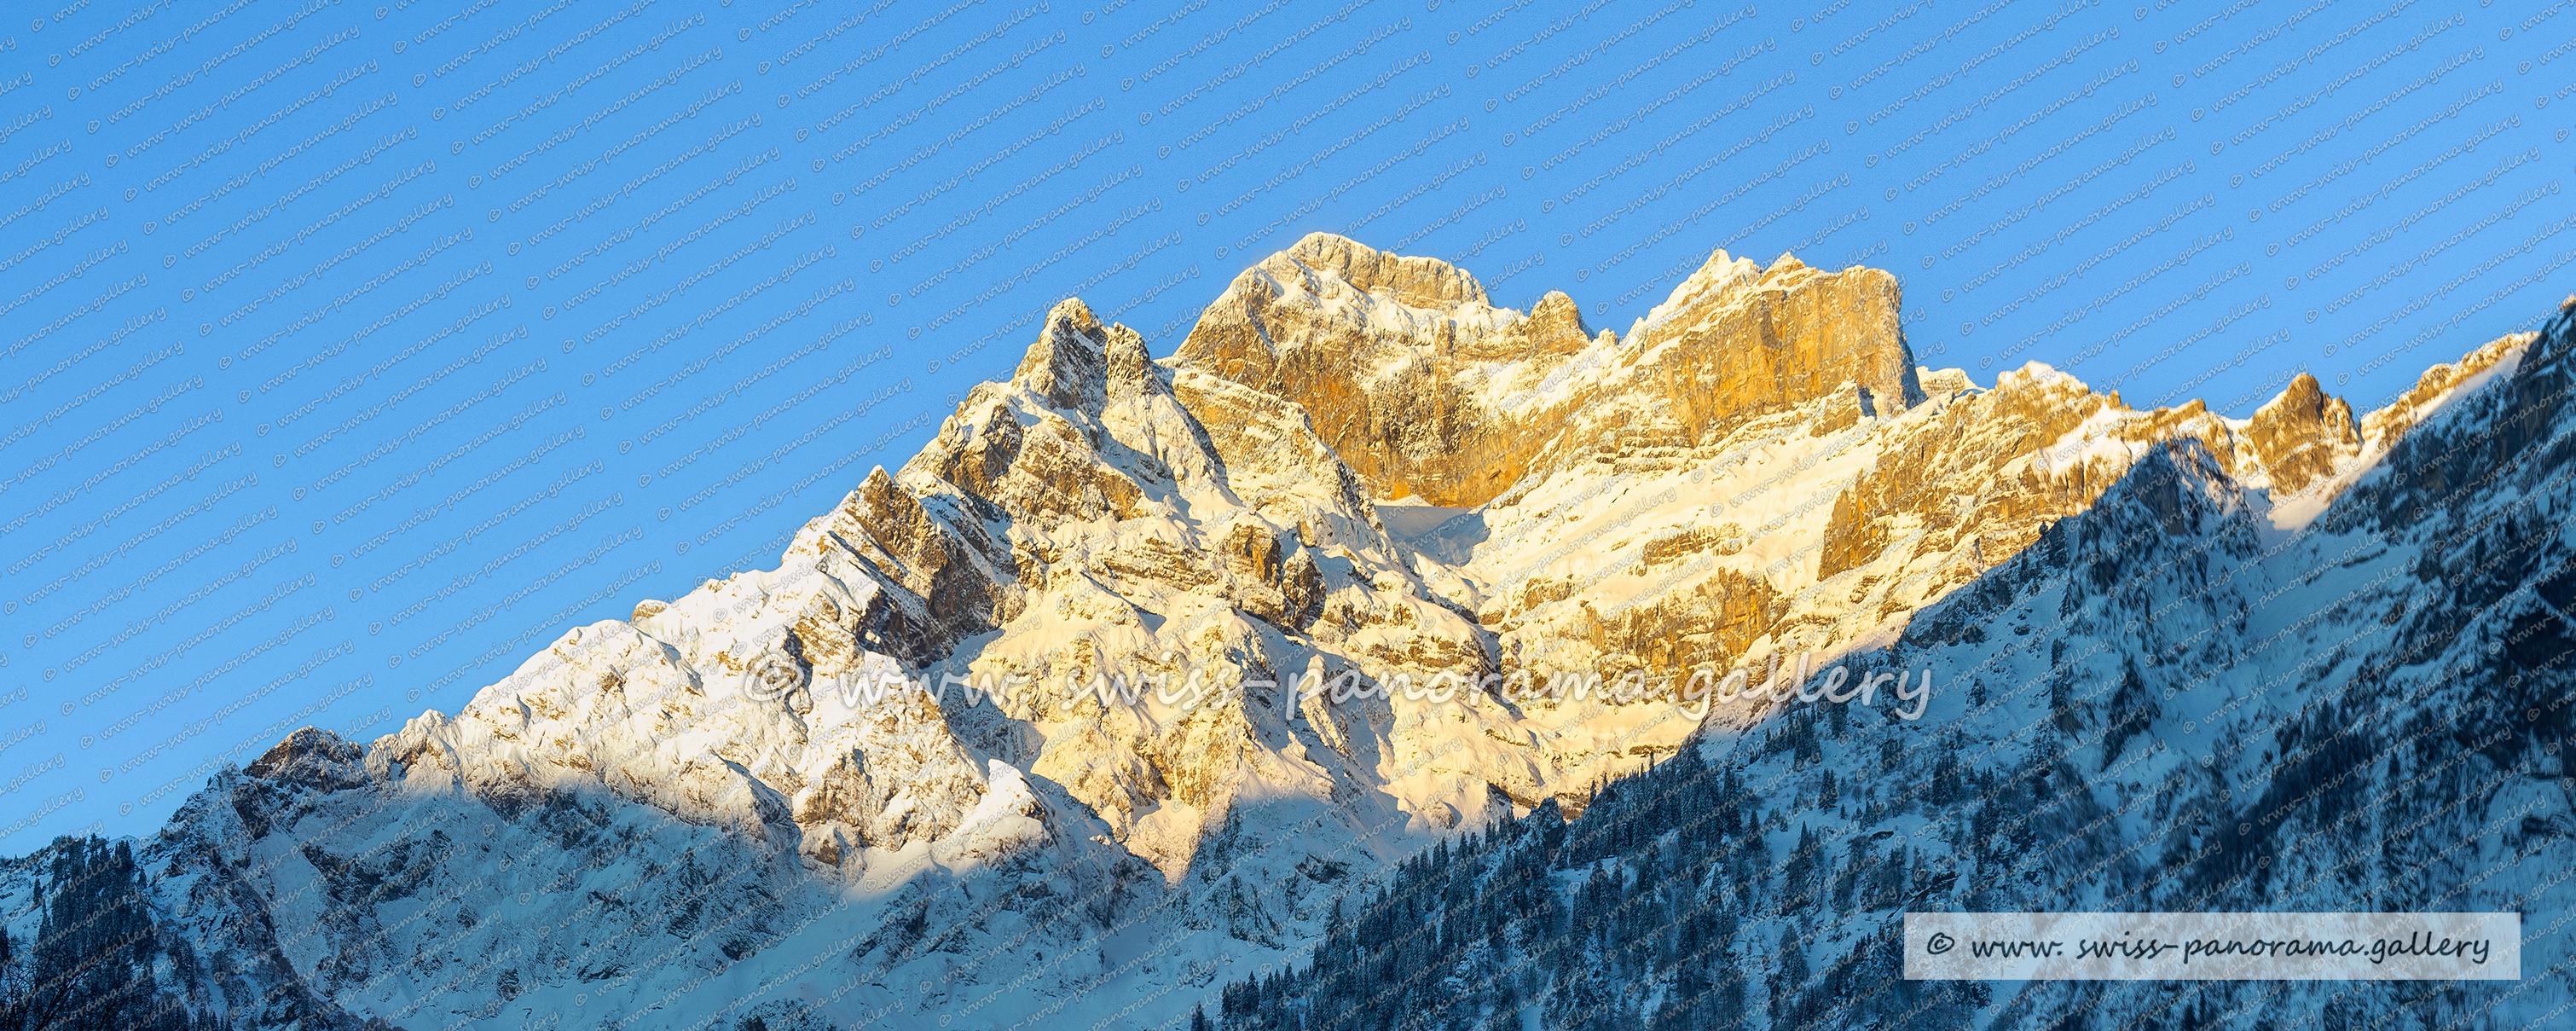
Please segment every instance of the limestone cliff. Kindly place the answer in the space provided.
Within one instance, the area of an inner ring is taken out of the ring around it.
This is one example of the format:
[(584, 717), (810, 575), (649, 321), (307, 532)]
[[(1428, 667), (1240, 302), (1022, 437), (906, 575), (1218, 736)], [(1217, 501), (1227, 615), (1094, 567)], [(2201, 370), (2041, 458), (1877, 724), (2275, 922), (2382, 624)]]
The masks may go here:
[(1573, 302), (1551, 292), (1529, 314), (1492, 306), (1474, 277), (1437, 259), (1392, 256), (1343, 238), (1319, 232), (1247, 269), (1212, 303), (1181, 345), (1172, 365), (1235, 382), (1303, 406), (1322, 437), (1381, 498), (1420, 497), (1438, 505), (1475, 505), (1520, 478), (1540, 441), (1531, 434), (1557, 413), (1525, 410), (1530, 394), (1589, 347), (1610, 345), (1610, 337), (1590, 340)]
[[(1902, 335), (1898, 278), (1879, 269), (1816, 270), (1787, 255), (1766, 268), (1719, 251), (1627, 332), (1586, 337), (1573, 299), (1551, 291), (1527, 314), (1493, 306), (1471, 275), (1433, 259), (1393, 257), (1320, 232), (1242, 273), (1212, 305), (1166, 365), (1295, 402), (1380, 503), (1469, 509), (1433, 534), (1403, 542), (1452, 574), (1428, 581), (1477, 617), (1502, 662), (1619, 672), (1727, 665), (1779, 652), (1857, 648), (1902, 629), (1906, 616), (2030, 546), (2050, 523), (2083, 510), (2157, 444), (2197, 440), (2229, 475), (2280, 500), (2332, 494), (2331, 480), (2364, 466), (2362, 423), (2306, 375), (2248, 420), (2222, 417), (2198, 403), (2143, 412), (2036, 363), (1979, 389), (1962, 372), (1917, 369)], [(1641, 735), (1639, 749), (1667, 746), (1678, 729)], [(2490, 347), (2461, 368), (2491, 366), (2503, 351)], [(2405, 419), (2375, 414), (2388, 433)]]
[(1322, 435), (1382, 498), (1416, 497), (1443, 507), (1480, 505), (1534, 470), (1598, 445), (1598, 432), (1614, 426), (1667, 446), (1699, 444), (1754, 415), (1804, 403), (1852, 382), (1865, 408), (1904, 408), (1924, 398), (1897, 319), (1899, 296), (1894, 276), (1871, 268), (1822, 273), (1787, 257), (1767, 270), (1718, 252), (1622, 341), (1613, 332), (1590, 333), (1571, 297), (1549, 290), (1527, 313), (1493, 306), (1473, 276), (1436, 259), (1387, 255), (1339, 236), (1316, 232), (1240, 274), (1197, 323), (1171, 360), (1305, 405)]

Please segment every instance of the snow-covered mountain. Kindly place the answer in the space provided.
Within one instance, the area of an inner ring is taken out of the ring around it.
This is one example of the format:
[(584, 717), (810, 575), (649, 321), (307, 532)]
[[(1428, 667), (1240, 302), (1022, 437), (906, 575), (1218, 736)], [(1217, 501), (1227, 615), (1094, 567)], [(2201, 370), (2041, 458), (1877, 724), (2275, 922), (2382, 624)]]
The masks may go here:
[[(1572, 299), (1552, 292), (1526, 313), (1494, 306), (1466, 271), (1318, 233), (1238, 275), (1169, 359), (1071, 299), (1056, 307), (1009, 381), (979, 385), (901, 470), (879, 470), (798, 534), (775, 570), (744, 573), (569, 633), (451, 716), (434, 711), (369, 744), (307, 729), (193, 797), (99, 902), (151, 927), (127, 968), (194, 1025), (229, 1028), (1167, 1026), (1241, 995), (1224, 985), (1304, 957), (1386, 887), (1474, 864), (1447, 851), (1583, 813), (1598, 786), (1684, 753), (1654, 778), (1712, 769), (1792, 793), (1704, 841), (1767, 871), (1807, 833), (1809, 857), (1892, 827), (1926, 870), (1966, 876), (2003, 832), (1967, 834), (1968, 785), (1997, 792), (2037, 754), (2087, 792), (2042, 789), (2005, 810), (2048, 840), (2089, 841), (2141, 821), (2119, 874), (2170, 853), (2203, 870), (2207, 841), (2146, 824), (2218, 805), (2281, 764), (2213, 744), (2345, 727), (2313, 707), (2367, 668), (2374, 682), (2429, 661), (2389, 651), (2505, 619), (2516, 650), (2561, 631), (2568, 575), (2495, 568), (2562, 550), (2568, 450), (2544, 381), (2564, 384), (2566, 335), (2509, 337), (2432, 372), (2399, 404), (2360, 417), (2305, 377), (2246, 421), (2190, 406), (2142, 412), (2036, 364), (1980, 389), (1962, 371), (1919, 368), (1904, 342), (1893, 275), (1716, 256), (1624, 335), (1586, 328)], [(1690, 670), (1766, 669), (1798, 657), (1936, 669), (1940, 683), (1918, 721), (1882, 706), (1824, 735), (1799, 711), (1687, 697)], [(63, 885), (119, 860), (70, 842), (0, 867), (0, 926), (25, 943), (66, 921)], [(1772, 946), (1792, 920), (1807, 955), (1850, 947), (1878, 926), (1855, 914), (1824, 936), (1813, 901), (1732, 925)], [(2099, 874), (2050, 870), (1988, 885), (2013, 903), (2090, 899)], [(1669, 823), (1584, 861), (1651, 864)], [(2549, 811), (2518, 842), (2576, 831), (2561, 791)], [(2519, 691), (2567, 695), (2564, 667), (2540, 666)], [(1673, 999), (1695, 991), (1667, 967), (1639, 975)], [(2283, 643), (2335, 633), (2332, 664)], [(1535, 929), (1468, 959), (1488, 963), (1537, 941)], [(2457, 564), (2483, 586), (2417, 575)], [(1489, 992), (1461, 1020), (1510, 1011)], [(1819, 756), (1846, 778), (1813, 790)]]
[[(2198, 434), (2156, 442), (2107, 491), (1966, 588), (1924, 608), (1866, 668), (1935, 670), (1946, 684), (1919, 722), (1806, 697), (1821, 688), (1788, 672), (1739, 733), (1718, 725), (1653, 772), (1607, 785), (1571, 823), (1553, 807), (1476, 833), (1403, 865), (1329, 933), (1309, 966), (1230, 984), (1218, 1013), (1226, 1028), (2206, 1027), (2559, 1027), (2575, 998), (2576, 825), (2567, 760), (2576, 682), (2576, 297), (2542, 334), (2514, 336), (2433, 372), (2396, 404), (2361, 421), (2360, 448), (2310, 384), (2294, 389), (2248, 426), (2258, 458), (2284, 412), (2334, 430), (2308, 439), (2321, 457), (2299, 490), (2275, 458), (2266, 490)], [(2520, 979), (2496, 981), (1907, 981), (1901, 951), (1904, 912), (2518, 912), (2522, 929)]]

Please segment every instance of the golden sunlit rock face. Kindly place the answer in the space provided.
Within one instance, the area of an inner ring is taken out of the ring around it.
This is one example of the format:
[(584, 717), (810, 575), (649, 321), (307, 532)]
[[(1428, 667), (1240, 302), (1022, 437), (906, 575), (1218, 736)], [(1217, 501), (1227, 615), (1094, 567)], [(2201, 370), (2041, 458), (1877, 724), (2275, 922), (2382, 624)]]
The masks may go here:
[(2361, 438), (2349, 404), (2341, 398), (2328, 398), (2314, 376), (2302, 372), (2295, 378), (2286, 392), (2254, 414), (2246, 435), (2258, 459), (2269, 472), (2276, 491), (2293, 495), (2332, 473), (2338, 464), (2361, 451)]
[[(2036, 542), (2050, 523), (2086, 509), (2153, 446), (2186, 439), (2202, 445), (2228, 474), (2281, 500), (2321, 492), (2362, 463), (2365, 427), (2306, 375), (2249, 419), (2226, 419), (2197, 402), (2144, 412), (2035, 363), (1981, 390), (1961, 372), (1918, 369), (1903, 337), (1899, 280), (1880, 269), (1815, 270), (1787, 255), (1767, 267), (1718, 252), (1625, 334), (1588, 331), (1572, 298), (1549, 290), (1526, 313), (1496, 306), (1470, 276), (1437, 260), (1391, 256), (1339, 237), (1316, 233), (1237, 276), (1166, 363), (1190, 379), (1221, 379), (1302, 407), (1320, 436), (1378, 500), (1472, 509), (1477, 540), (1417, 542), (1457, 578), (1449, 596), (1474, 611), (1499, 662), (1618, 671), (1730, 666), (1772, 652), (1845, 649), (1901, 629), (1908, 615)], [(2496, 362), (2505, 350), (2496, 346), (2429, 374), (2413, 406)], [(2411, 423), (2412, 415), (2373, 414), (2376, 438)]]
[(1492, 306), (1474, 277), (1435, 259), (1391, 256), (1336, 236), (1317, 234), (1243, 272), (1205, 313), (1178, 350), (1176, 366), (1220, 377), (1303, 406), (1319, 434), (1379, 497), (1418, 496), (1437, 505), (1473, 505), (1518, 479), (1536, 446), (1529, 429), (1553, 413), (1516, 410), (1508, 396), (1534, 387), (1592, 344), (1571, 299), (1551, 293), (1528, 315)]
[(1437, 259), (1390, 256), (1341, 237), (1315, 233), (1239, 275), (1183, 341), (1174, 361), (1304, 405), (1321, 435), (1382, 498), (1417, 497), (1436, 506), (1474, 506), (1490, 499), (1563, 450), (1590, 448), (1610, 421), (1597, 403), (1616, 392), (1622, 417), (1650, 409), (1651, 446), (1692, 446), (1752, 415), (1810, 401), (1847, 382), (1858, 384), (1861, 407), (1905, 407), (1923, 399), (1898, 321), (1899, 291), (1893, 275), (1865, 267), (1825, 274), (1788, 258), (1766, 270), (1720, 252), (1622, 342), (1614, 332), (1590, 333), (1570, 296), (1549, 290), (1526, 312), (1493, 306), (1475, 279)]
[[(2361, 417), (2306, 376), (2247, 420), (2189, 405), (2143, 412), (2036, 363), (1979, 387), (1962, 371), (1917, 368), (1901, 331), (1899, 280), (1881, 269), (1816, 270), (1786, 256), (1766, 267), (1718, 252), (1625, 334), (1587, 328), (1574, 298), (1550, 290), (1525, 311), (1496, 306), (1467, 271), (1318, 234), (1238, 275), (1168, 359), (1074, 299), (1055, 305), (1008, 380), (979, 384), (899, 470), (879, 469), (795, 537), (779, 570), (743, 573), (577, 632), (450, 719), (429, 714), (371, 754), (413, 775), (514, 799), (578, 781), (792, 847), (808, 864), (856, 879), (918, 846), (964, 861), (1028, 848), (1105, 849), (1179, 880), (1246, 805), (1316, 807), (1365, 826), (1437, 831), (1553, 800), (1574, 809), (1600, 779), (1633, 770), (1705, 726), (1747, 726), (1766, 715), (1758, 700), (1697, 712), (1666, 699), (1689, 673), (1866, 656), (1902, 634), (1914, 614), (2042, 540), (2052, 523), (2087, 509), (2153, 451), (2180, 447), (2268, 498), (2276, 521), (2309, 518), (2414, 423), (2520, 352), (2514, 337), (2435, 370), (2392, 407)], [(1589, 685), (1645, 677), (1648, 698), (1531, 691), (1566, 673)], [(870, 695), (867, 684), (953, 675), (985, 693)], [(1352, 690), (1357, 682), (1437, 684), (1447, 691)]]

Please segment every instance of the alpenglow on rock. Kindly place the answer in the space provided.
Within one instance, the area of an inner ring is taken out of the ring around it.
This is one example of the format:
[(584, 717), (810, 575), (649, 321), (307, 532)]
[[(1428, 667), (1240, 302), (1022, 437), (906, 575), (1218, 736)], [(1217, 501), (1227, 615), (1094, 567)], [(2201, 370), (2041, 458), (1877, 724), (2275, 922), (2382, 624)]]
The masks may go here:
[[(1892, 667), (1935, 669), (1951, 683), (1917, 725), (1839, 707), (1793, 706), (1745, 733), (1710, 732), (1647, 774), (1606, 785), (1579, 820), (1547, 808), (1446, 843), (1389, 875), (1316, 944), (1310, 965), (1229, 983), (1213, 1011), (1229, 1030), (1376, 1026), (1379, 1013), (1435, 1012), (1455, 1026), (1702, 1028), (2196, 1026), (2556, 1027), (2576, 995), (2576, 950), (2560, 930), (2576, 917), (2576, 845), (2563, 758), (2576, 740), (2576, 407), (2576, 312), (2432, 371), (2358, 433), (2311, 381), (2297, 385), (2253, 419), (2250, 449), (2220, 449), (2195, 434), (2159, 440), (2114, 483), (1973, 584), (1921, 609), (1885, 654)], [(2473, 912), (2520, 916), (2520, 962), (2488, 980), (1909, 980), (1904, 929), (1909, 912)]]
[[(1425, 849), (1479, 829), (1581, 814), (1600, 786), (1688, 750), (1695, 763), (1784, 740), (1780, 710), (1757, 698), (1693, 707), (1662, 696), (1692, 670), (1941, 659), (1943, 688), (1993, 658), (1971, 646), (2009, 638), (2014, 662), (2067, 659), (2028, 586), (2107, 546), (2103, 528), (2163, 527), (2209, 589), (2165, 645), (2199, 655), (2247, 587), (2221, 566), (2273, 535), (2337, 521), (2356, 489), (2402, 509), (2373, 479), (2431, 422), (2521, 380), (2535, 337), (2511, 335), (2433, 372), (2391, 406), (2359, 416), (2306, 378), (2246, 420), (2187, 405), (2143, 412), (2036, 363), (1980, 388), (1963, 371), (1918, 368), (1902, 334), (1896, 276), (1715, 255), (1624, 334), (1587, 328), (1572, 297), (1549, 291), (1526, 312), (1497, 306), (1466, 270), (1317, 233), (1237, 276), (1167, 359), (1074, 299), (1055, 304), (1009, 378), (977, 385), (899, 469), (876, 469), (795, 535), (776, 569), (742, 572), (567, 633), (451, 715), (431, 711), (372, 743), (301, 730), (245, 770), (224, 772), (133, 854), (157, 950), (150, 994), (230, 1028), (521, 1027), (532, 1021), (807, 1028), (948, 1021), (951, 1027), (1177, 1021), (1259, 966), (1296, 960)], [(1944, 692), (1919, 729), (2008, 736), (2028, 722), (2134, 739), (2157, 719), (2105, 658), (2103, 699), (2048, 687), (1978, 701)], [(23, 941), (45, 863), (113, 864), (112, 853), (62, 847), (0, 867), (0, 904)], [(1734, 829), (1765, 865), (1790, 853), (1797, 832), (1750, 819)], [(1365, 689), (1448, 674), (1448, 692)], [(1599, 689), (1633, 675), (1656, 687), (1643, 698)], [(2166, 667), (2135, 654), (2140, 686)], [(1537, 690), (1572, 672), (1581, 691)]]
[[(1897, 318), (1898, 292), (1894, 276), (1873, 268), (1823, 274), (1787, 257), (1768, 270), (1720, 251), (1621, 339), (1610, 331), (1590, 335), (1572, 298), (1551, 290), (1527, 313), (1492, 306), (1473, 277), (1436, 259), (1387, 255), (1342, 237), (1318, 233), (1242, 272), (1208, 310), (1178, 349), (1175, 361), (1305, 405), (1319, 432), (1382, 498), (1416, 497), (1441, 506), (1475, 506), (1494, 498), (1562, 450), (1590, 446), (1604, 429), (1623, 427), (1650, 445), (1693, 447), (1747, 417), (1811, 401), (1847, 382), (1858, 386), (1864, 406), (1900, 409), (1924, 400)], [(1655, 417), (1640, 428), (1623, 417), (1642, 413)]]

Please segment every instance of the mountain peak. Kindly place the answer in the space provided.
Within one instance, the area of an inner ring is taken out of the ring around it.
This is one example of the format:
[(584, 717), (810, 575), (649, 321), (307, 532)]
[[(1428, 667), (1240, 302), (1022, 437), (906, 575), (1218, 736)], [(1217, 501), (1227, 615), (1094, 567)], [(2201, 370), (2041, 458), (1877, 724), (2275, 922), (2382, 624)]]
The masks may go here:
[(1473, 276), (1437, 259), (1387, 254), (1332, 234), (1317, 233), (1241, 272), (1202, 315), (1169, 363), (1178, 368), (1203, 372), (1303, 406), (1321, 437), (1380, 498), (1422, 495), (1440, 504), (1473, 504), (1519, 477), (1514, 451), (1527, 447), (1488, 416), (1502, 395), (1528, 390), (1581, 346), (1581, 323), (1569, 298), (1534, 319), (1516, 310), (1494, 308)]
[(1629, 339), (1642, 350), (1673, 343), (1721, 352), (1700, 361), (1720, 364), (1729, 406), (1746, 409), (1801, 401), (1821, 395), (1845, 379), (1855, 381), (1878, 402), (1904, 409), (1925, 399), (1899, 320), (1901, 287), (1893, 273), (1857, 265), (1839, 272), (1820, 272), (1785, 252), (1767, 269), (1719, 250), (1633, 328)]
[(1058, 408), (1098, 411), (1107, 401), (1108, 333), (1083, 301), (1071, 298), (1058, 303), (1047, 315), (1043, 329), (1014, 372), (1013, 383), (1043, 397)]
[(2270, 475), (2275, 492), (2286, 495), (2299, 493), (2311, 484), (2332, 475), (2341, 461), (2359, 453), (2363, 443), (2350, 405), (2344, 399), (2327, 396), (2314, 376), (2301, 372), (2282, 394), (2254, 414), (2247, 431), (2252, 447)]
[[(1925, 398), (1897, 318), (1900, 290), (1894, 275), (1868, 267), (1821, 273), (1785, 253), (1767, 269), (1718, 249), (1625, 337), (1592, 332), (1573, 297), (1550, 289), (1526, 312), (1493, 306), (1474, 276), (1436, 259), (1388, 254), (1336, 235), (1316, 233), (1244, 271), (1206, 311), (1171, 361), (1303, 405), (1323, 437), (1379, 497), (1462, 507), (1488, 502), (1534, 471), (1584, 457), (1602, 433), (1649, 427), (1657, 439), (1685, 448), (1711, 442), (1745, 420), (1856, 387), (1863, 410), (1898, 412)], [(1663, 401), (1655, 413), (1626, 410), (1641, 397)]]
[(1364, 292), (1384, 292), (1414, 307), (1440, 307), (1464, 303), (1484, 304), (1488, 298), (1483, 286), (1474, 276), (1440, 259), (1383, 252), (1334, 233), (1313, 232), (1262, 262), (1261, 267), (1275, 274), (1295, 274), (1298, 268), (1335, 276)]

